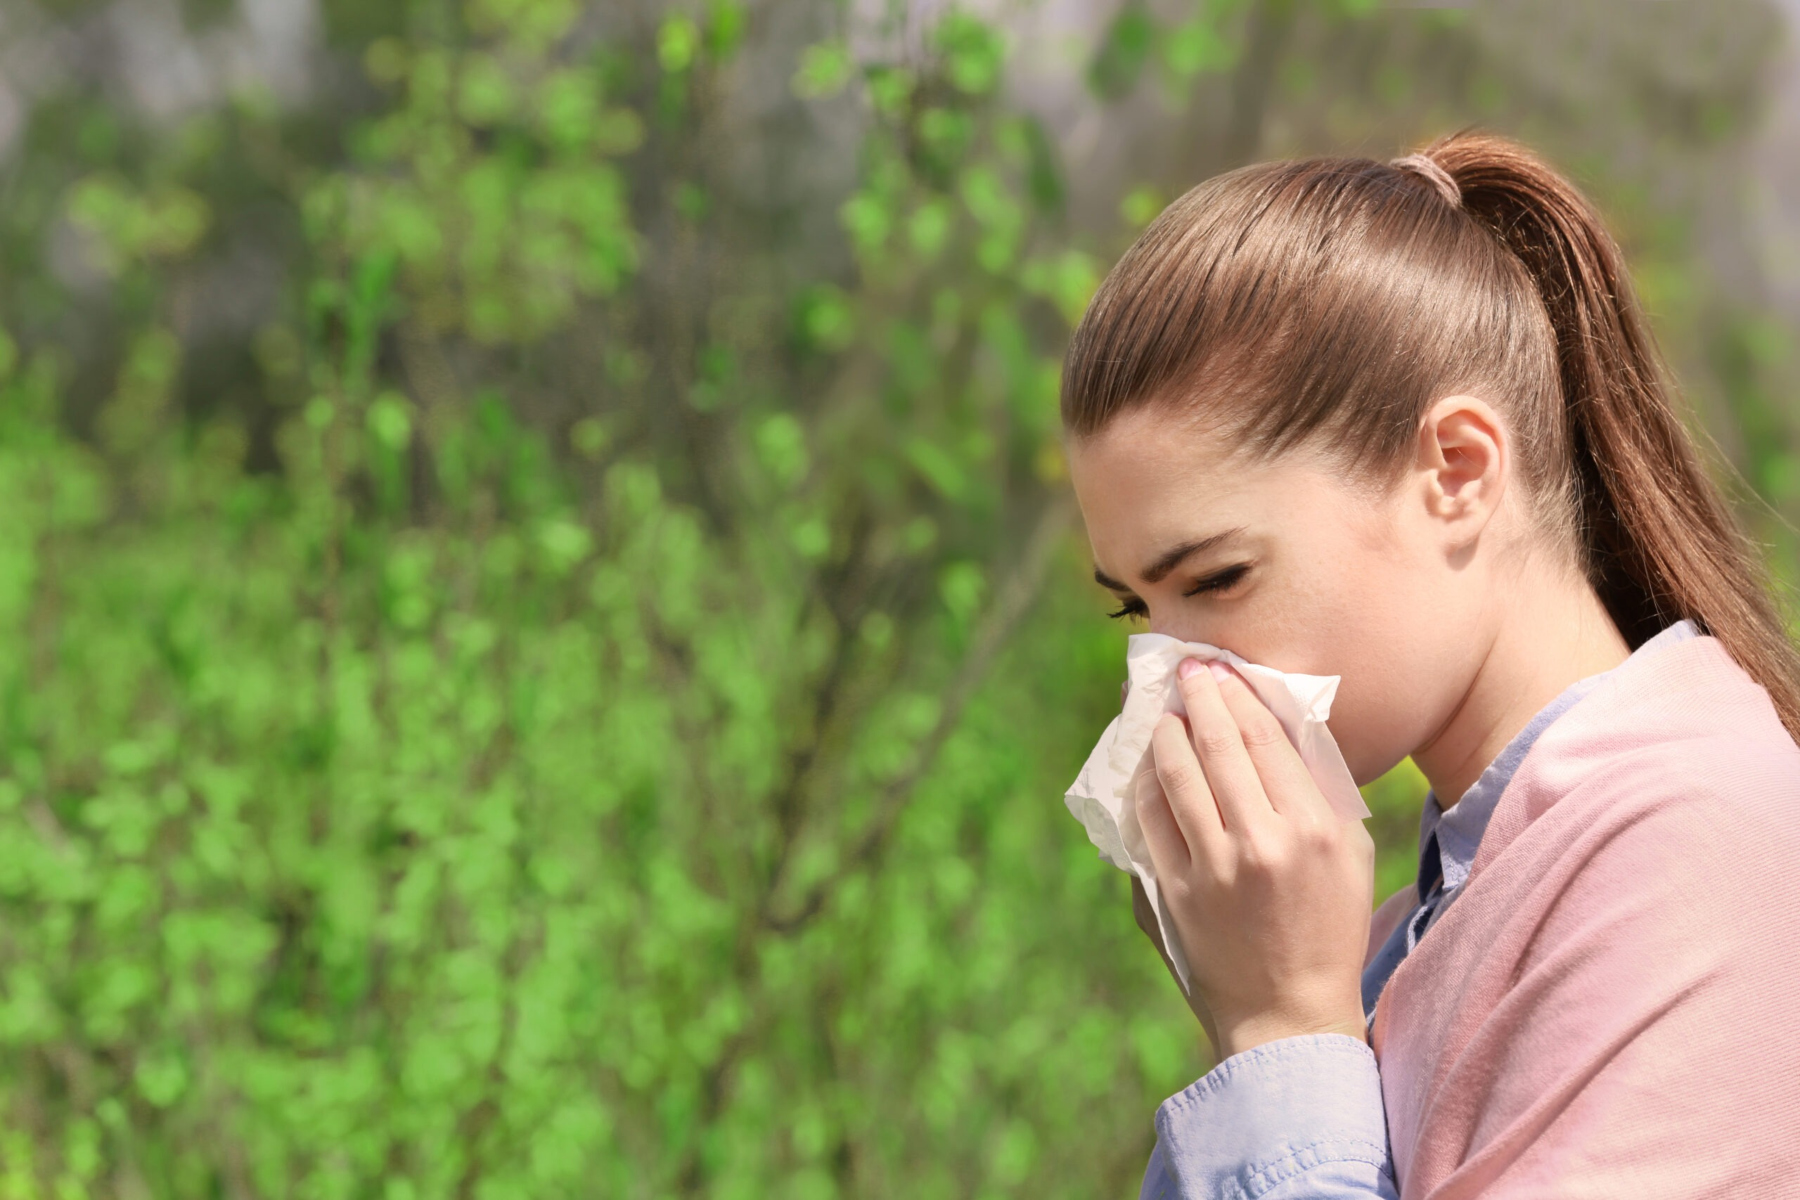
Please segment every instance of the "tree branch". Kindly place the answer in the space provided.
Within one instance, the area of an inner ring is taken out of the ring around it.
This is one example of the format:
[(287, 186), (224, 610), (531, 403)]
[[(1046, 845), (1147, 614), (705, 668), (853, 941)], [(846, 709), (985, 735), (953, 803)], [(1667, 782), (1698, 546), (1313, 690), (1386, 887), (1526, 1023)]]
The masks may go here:
[(797, 932), (823, 911), (835, 889), (852, 873), (877, 859), (915, 787), (934, 765), (939, 752), (957, 726), (968, 703), (986, 679), (993, 662), (1037, 594), (1061, 536), (1068, 528), (1074, 512), (1071, 501), (1061, 496), (1045, 506), (1014, 572), (981, 623), (970, 651), (952, 681), (937, 721), (922, 743), (911, 765), (883, 788), (876, 814), (833, 874), (811, 887), (795, 912), (784, 917), (765, 910), (762, 924), (785, 936)]

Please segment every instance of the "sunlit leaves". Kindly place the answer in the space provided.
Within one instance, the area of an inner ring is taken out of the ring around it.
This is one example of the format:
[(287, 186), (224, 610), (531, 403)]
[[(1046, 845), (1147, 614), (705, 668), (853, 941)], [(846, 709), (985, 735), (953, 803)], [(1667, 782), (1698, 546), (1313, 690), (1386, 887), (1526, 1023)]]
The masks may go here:
[(1215, 15), (1203, 12), (1173, 26), (1167, 33), (1162, 43), (1163, 60), (1174, 77), (1184, 83), (1203, 73), (1228, 69), (1235, 63), (1238, 53), (1237, 45), (1223, 33)]
[(1120, 202), (1120, 215), (1127, 225), (1135, 229), (1148, 225), (1163, 209), (1165, 202), (1160, 192), (1153, 187), (1146, 185), (1134, 189), (1127, 193)]
[(1052, 301), (1072, 329), (1078, 321), (1101, 280), (1100, 264), (1089, 255), (1077, 250), (1069, 250), (1060, 254), (1031, 261), (1024, 269), (1022, 281), (1025, 288)]
[(954, 503), (962, 501), (968, 493), (970, 484), (968, 473), (960, 457), (949, 449), (934, 441), (919, 436), (908, 440), (905, 445), (906, 458), (932, 488), (944, 498)]
[(169, 404), (182, 353), (181, 343), (167, 328), (142, 331), (133, 341), (120, 369), (116, 391), (99, 416), (100, 433), (104, 444), (117, 454), (128, 455), (145, 449), (166, 429)]
[(969, 621), (979, 611), (985, 590), (985, 580), (978, 565), (970, 562), (953, 562), (943, 569), (938, 580), (939, 592), (948, 610), (960, 621)]
[(790, 413), (776, 413), (762, 420), (756, 428), (755, 441), (760, 459), (775, 480), (784, 488), (793, 488), (804, 478), (808, 468), (808, 456), (803, 428)]
[(710, 0), (707, 9), (706, 43), (708, 52), (720, 62), (729, 61), (737, 52), (746, 34), (748, 21), (748, 12), (745, 0)]
[(934, 198), (923, 201), (910, 215), (906, 226), (911, 250), (926, 260), (933, 258), (943, 249), (951, 233), (953, 213), (950, 203), (946, 199)]
[(135, 1071), (135, 1082), (139, 1092), (147, 1102), (158, 1108), (166, 1108), (178, 1100), (188, 1087), (190, 1075), (182, 1054), (176, 1047), (150, 1048), (140, 1061)]
[(569, 33), (582, 13), (577, 0), (472, 0), (468, 10), (471, 24), (482, 33), (498, 34), (524, 51), (541, 52)]
[[(318, 181), (306, 203), (314, 235), (340, 239), (353, 248), (382, 247), (396, 250), (419, 296), (420, 316), (434, 327), (459, 327), (486, 343), (543, 334), (564, 320), (582, 298), (612, 292), (637, 268), (639, 251), (621, 176), (609, 160), (634, 152), (646, 137), (643, 119), (628, 107), (607, 104), (595, 69), (558, 66), (546, 59), (532, 69), (515, 65), (526, 60), (473, 49), (454, 55), (446, 49), (402, 50), (370, 51), (369, 70), (402, 86), (405, 105), (363, 129), (358, 141), (376, 169)], [(522, 21), (539, 35), (567, 24), (558, 6), (508, 2), (482, 10), (498, 30)], [(659, 34), (659, 56), (684, 72), (699, 49), (699, 29), (686, 18), (672, 17)], [(502, 143), (484, 150), (472, 135), (482, 130), (540, 137), (557, 161), (531, 169)]]
[[(662, 6), (631, 22), (575, 0), (473, 0), (446, 19), (421, 9), (366, 46), (330, 43), (369, 77), (352, 124), (313, 141), (304, 123), (259, 131), (257, 183), (301, 215), (292, 308), (254, 314), (244, 349), (274, 400), (208, 388), (184, 417), (182, 379), (212, 369), (170, 290), (121, 334), (100, 405), (68, 421), (66, 382), (30, 344), (0, 378), (0, 743), (1, 1060), (8, 1117), (50, 1130), (0, 1148), (0, 1191), (94, 1195), (140, 1168), (150, 1194), (454, 1196), (1098, 1194), (1134, 1182), (1154, 1105), (1203, 1067), (1191, 1020), (1129, 925), (1118, 876), (1097, 862), (1055, 797), (1115, 706), (1119, 635), (1094, 619), (1076, 546), (1039, 583), (1020, 579), (1022, 548), (1065, 474), (1055, 422), (1060, 349), (1124, 231), (1075, 224), (1054, 127), (1015, 102), (1006, 28), (969, 10), (933, 9), (903, 42), (821, 20), (792, 29), (732, 0)], [(50, 193), (78, 248), (97, 246), (121, 281), (169, 280), (242, 216), (195, 179), (221, 134), (200, 128), (154, 184), (114, 166), (107, 127), (92, 126), (76, 184)], [(853, 127), (822, 191), (797, 174), (795, 215), (744, 204), (742, 74), (787, 128)], [(1221, 3), (1114, 51), (1123, 66), (1187, 79), (1228, 65)], [(1137, 225), (1155, 212), (1146, 192), (1122, 212)]]
[(820, 284), (809, 289), (798, 298), (795, 311), (795, 328), (805, 346), (824, 351), (841, 350), (848, 346), (855, 333), (855, 316), (849, 300), (842, 290), (827, 284)]
[(179, 186), (140, 190), (117, 176), (101, 175), (84, 178), (71, 191), (65, 204), (70, 224), (88, 236), (87, 249), (96, 268), (112, 275), (139, 261), (180, 256), (193, 248), (207, 229), (209, 214), (207, 203), (194, 191)]
[(665, 18), (658, 31), (656, 43), (657, 60), (665, 72), (678, 73), (688, 70), (693, 64), (700, 45), (699, 29), (691, 18), (681, 14), (674, 14)]
[(472, 127), (481, 128), (494, 126), (511, 116), (516, 102), (516, 87), (509, 74), (498, 60), (489, 55), (477, 53), (464, 56), (461, 66), (458, 83), (457, 113)]
[(993, 90), (998, 83), (1005, 56), (1005, 44), (999, 28), (967, 13), (953, 9), (937, 23), (933, 31), (933, 37), (943, 58), (943, 69), (951, 84), (960, 91), (973, 95), (981, 95)]
[(552, 574), (565, 575), (592, 552), (593, 538), (585, 526), (567, 517), (557, 517), (546, 521), (537, 532), (538, 543)]
[(1153, 17), (1144, 3), (1133, 0), (1121, 6), (1109, 24), (1089, 65), (1087, 78), (1090, 87), (1101, 99), (1118, 99), (1135, 85), (1156, 41), (1157, 33)]
[(970, 148), (976, 129), (974, 118), (964, 111), (940, 106), (931, 106), (920, 112), (917, 121), (917, 133), (921, 146), (930, 156), (927, 166), (938, 175), (954, 170)]
[(889, 64), (880, 64), (870, 68), (867, 78), (868, 93), (875, 110), (886, 119), (895, 120), (903, 116), (914, 94), (917, 80), (913, 72), (904, 66)]
[(842, 90), (851, 77), (853, 65), (848, 48), (840, 42), (824, 42), (805, 47), (790, 83), (794, 93), (804, 99), (818, 99), (831, 96)]
[(840, 218), (857, 247), (866, 256), (873, 256), (884, 247), (892, 228), (893, 220), (890, 208), (878, 195), (862, 192), (849, 198), (840, 209)]
[(378, 444), (390, 451), (397, 452), (406, 448), (410, 441), (412, 429), (410, 412), (404, 397), (392, 392), (386, 392), (376, 398), (369, 407), (367, 416), (368, 428)]
[(1179, 100), (1189, 86), (1198, 76), (1229, 70), (1238, 61), (1239, 47), (1235, 38), (1236, 22), (1228, 22), (1230, 9), (1242, 6), (1231, 2), (1202, 4), (1183, 20), (1165, 21), (1139, 0), (1131, 0), (1117, 10), (1088, 64), (1087, 81), (1092, 92), (1103, 101), (1116, 101), (1129, 93), (1153, 66), (1160, 66), (1163, 80)]

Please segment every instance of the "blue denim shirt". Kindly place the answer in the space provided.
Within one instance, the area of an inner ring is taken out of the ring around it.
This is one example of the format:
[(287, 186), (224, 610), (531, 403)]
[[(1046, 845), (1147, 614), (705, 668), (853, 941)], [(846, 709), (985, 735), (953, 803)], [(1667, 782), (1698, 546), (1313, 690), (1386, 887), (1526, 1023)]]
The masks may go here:
[[(1155, 1122), (1158, 1138), (1143, 1180), (1140, 1200), (1372, 1200), (1397, 1200), (1398, 1188), (1388, 1142), (1380, 1078), (1370, 1046), (1340, 1033), (1277, 1039), (1230, 1057), (1159, 1107)], [(1481, 838), (1503, 791), (1541, 733), (1606, 677), (1606, 672), (1573, 683), (1534, 716), (1454, 805), (1444, 811), (1429, 793), (1421, 814), (1418, 903), (1364, 967), (1362, 995), (1366, 1018), (1372, 1023), (1377, 998), (1392, 972), (1461, 892)], [(1684, 619), (1639, 646), (1633, 657), (1699, 635), (1695, 626)]]

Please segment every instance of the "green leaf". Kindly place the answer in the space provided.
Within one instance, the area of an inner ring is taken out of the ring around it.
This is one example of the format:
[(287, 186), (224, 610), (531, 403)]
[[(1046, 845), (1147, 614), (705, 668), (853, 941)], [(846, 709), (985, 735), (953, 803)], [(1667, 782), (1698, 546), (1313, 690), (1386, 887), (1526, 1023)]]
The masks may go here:
[(963, 465), (954, 454), (933, 441), (920, 437), (913, 437), (905, 443), (906, 458), (936, 492), (952, 502), (960, 502), (969, 490), (969, 478)]
[(851, 78), (853, 63), (847, 47), (839, 41), (814, 43), (804, 48), (798, 65), (791, 79), (791, 88), (795, 95), (803, 99), (819, 99), (832, 96), (841, 91)]
[(699, 29), (691, 18), (677, 14), (665, 18), (658, 31), (656, 48), (658, 60), (663, 70), (671, 74), (678, 74), (686, 71), (693, 65), (700, 42)]
[(1129, 192), (1120, 202), (1120, 215), (1127, 225), (1136, 231), (1147, 225), (1163, 210), (1165, 203), (1159, 190), (1149, 185), (1142, 185)]
[(1117, 100), (1135, 87), (1158, 36), (1154, 20), (1141, 0), (1128, 0), (1111, 21), (1088, 68), (1087, 81), (1094, 94), (1104, 100)]
[(403, 396), (392, 391), (383, 393), (371, 403), (366, 418), (370, 432), (381, 445), (392, 451), (404, 450), (410, 443), (412, 430), (410, 408)]
[(945, 605), (959, 621), (969, 621), (979, 612), (985, 592), (985, 578), (979, 566), (973, 562), (961, 561), (945, 565), (939, 576), (939, 593)]
[(803, 343), (822, 351), (833, 352), (846, 348), (854, 337), (855, 329), (854, 315), (847, 295), (840, 289), (828, 284), (818, 284), (803, 292), (797, 302), (797, 324)]
[(507, 72), (497, 60), (486, 54), (468, 54), (461, 59), (459, 76), (458, 109), (464, 120), (477, 127), (488, 127), (499, 123), (511, 115), (515, 101), (515, 88)]
[(809, 468), (809, 458), (804, 431), (799, 421), (790, 413), (777, 413), (764, 418), (755, 429), (755, 444), (758, 456), (765, 467), (783, 488), (793, 488), (803, 480)]
[(950, 204), (945, 200), (939, 198), (923, 202), (911, 215), (908, 222), (908, 236), (912, 247), (919, 255), (928, 260), (936, 256), (944, 247), (951, 231), (952, 211)]
[(588, 556), (593, 546), (593, 537), (584, 526), (566, 517), (560, 517), (545, 522), (538, 531), (538, 541), (550, 569), (557, 574), (564, 574)]
[(933, 33), (934, 40), (943, 57), (945, 74), (954, 88), (971, 95), (985, 95), (997, 87), (1005, 57), (1005, 42), (998, 29), (966, 12), (953, 10), (939, 22)]
[(166, 1108), (175, 1103), (187, 1089), (189, 1081), (188, 1069), (180, 1052), (172, 1046), (165, 1046), (141, 1056), (134, 1073), (134, 1079), (138, 1091), (148, 1103), (157, 1108)]
[(839, 212), (840, 220), (862, 254), (871, 256), (883, 249), (892, 228), (893, 218), (889, 206), (881, 197), (865, 192), (854, 195), (841, 206)]
[(1236, 45), (1225, 37), (1212, 14), (1203, 12), (1173, 27), (1160, 41), (1164, 62), (1175, 77), (1184, 83), (1202, 74), (1226, 71), (1236, 64)]

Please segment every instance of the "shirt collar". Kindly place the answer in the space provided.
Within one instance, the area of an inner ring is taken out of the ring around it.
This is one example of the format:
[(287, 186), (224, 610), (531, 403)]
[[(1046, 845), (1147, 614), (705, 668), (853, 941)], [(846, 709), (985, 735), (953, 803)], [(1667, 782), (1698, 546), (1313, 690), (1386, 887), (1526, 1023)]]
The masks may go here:
[[(1481, 839), (1501, 795), (1538, 737), (1560, 716), (1577, 703), (1610, 674), (1610, 670), (1574, 682), (1535, 715), (1453, 805), (1441, 810), (1434, 792), (1427, 795), (1421, 817), (1419, 890), (1423, 901), (1440, 868), (1445, 892), (1456, 890), (1467, 878)], [(1638, 647), (1631, 658), (1700, 635), (1692, 621), (1684, 619), (1672, 624)]]

